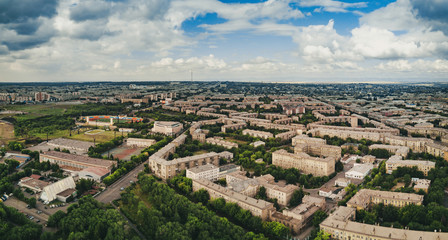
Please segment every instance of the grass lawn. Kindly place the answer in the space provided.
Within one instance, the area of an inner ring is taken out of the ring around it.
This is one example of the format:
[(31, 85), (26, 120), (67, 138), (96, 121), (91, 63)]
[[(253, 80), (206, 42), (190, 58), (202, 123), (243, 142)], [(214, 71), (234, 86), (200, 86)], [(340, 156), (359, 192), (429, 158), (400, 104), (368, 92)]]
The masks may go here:
[(59, 115), (66, 111), (66, 109), (71, 107), (74, 105), (59, 105), (51, 103), (52, 104), (41, 104), (13, 105), (9, 105), (4, 107), (8, 110), (19, 111), (21, 111), (29, 113), (23, 117), (27, 116), (32, 117), (47, 115)]
[(248, 142), (246, 141), (238, 140), (231, 137), (225, 137), (225, 140), (229, 140), (228, 141), (240, 144), (247, 144)]
[[(106, 131), (93, 135), (87, 135), (83, 133), (77, 134), (77, 132), (76, 131), (74, 135), (72, 132), (72, 136), (66, 136), (67, 138), (77, 140), (85, 141), (94, 142), (94, 138), (96, 143), (106, 142), (112, 140), (114, 137), (115, 136), (114, 131)], [(121, 133), (116, 133), (116, 136), (120, 136)]]
[[(57, 138), (66, 137), (70, 135), (69, 130), (58, 130), (53, 133), (54, 134), (49, 134), (48, 137), (48, 139), (53, 139)], [(46, 133), (35, 133), (37, 134), (33, 134), (33, 136), (38, 137), (46, 141), (47, 135)], [(72, 133), (73, 135), (73, 132)]]
[(99, 129), (96, 129), (92, 130), (85, 132), (85, 134), (90, 135), (96, 135), (100, 133), (105, 132), (105, 130)]

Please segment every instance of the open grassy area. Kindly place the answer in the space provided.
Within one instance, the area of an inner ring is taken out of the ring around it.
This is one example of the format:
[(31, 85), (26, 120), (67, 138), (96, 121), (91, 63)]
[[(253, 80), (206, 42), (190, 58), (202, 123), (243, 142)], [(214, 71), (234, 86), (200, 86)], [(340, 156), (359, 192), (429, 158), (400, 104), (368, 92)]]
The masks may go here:
[[(115, 132), (113, 131), (106, 131), (93, 135), (88, 135), (82, 132), (79, 134), (76, 133), (78, 132), (72, 133), (72, 136), (67, 136), (69, 135), (65, 136), (70, 139), (85, 141), (94, 142), (94, 138), (95, 140), (95, 142), (100, 143), (109, 141), (113, 139), (115, 135)], [(120, 136), (122, 134), (117, 132), (116, 131), (116, 136)]]
[(9, 124), (4, 122), (0, 122), (0, 139), (9, 139), (14, 138), (14, 131), (13, 133), (14, 128), (12, 124)]
[(22, 116), (25, 117), (31, 117), (47, 115), (59, 115), (65, 112), (67, 108), (69, 108), (73, 106), (74, 105), (60, 105), (52, 103), (48, 104), (37, 104), (33, 105), (29, 104), (25, 105), (9, 105), (5, 106), (5, 109), (9, 110), (27, 112), (28, 114)]
[(238, 140), (231, 137), (225, 137), (225, 140), (236, 143), (241, 144), (247, 144), (248, 142), (246, 141)]

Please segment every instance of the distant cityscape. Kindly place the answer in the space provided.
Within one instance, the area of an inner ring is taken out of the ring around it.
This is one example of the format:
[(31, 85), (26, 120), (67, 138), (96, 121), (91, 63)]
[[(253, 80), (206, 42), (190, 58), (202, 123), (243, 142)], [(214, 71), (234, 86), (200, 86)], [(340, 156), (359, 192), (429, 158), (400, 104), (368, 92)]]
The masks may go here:
[[(94, 205), (98, 216), (114, 210), (123, 223), (117, 231), (136, 239), (160, 238), (159, 230), (174, 221), (179, 227), (194, 224), (163, 211), (192, 211), (189, 218), (202, 219), (204, 230), (210, 226), (223, 227), (213, 219), (226, 218), (235, 233), (242, 231), (248, 239), (258, 236), (263, 239), (448, 239), (448, 234), (448, 83), (412, 84), (295, 84), (228, 82), (167, 82), (117, 83), (104, 83), (12, 84), (0, 86), (1, 179), (0, 190), (3, 194), (0, 206), (7, 211), (18, 211), (29, 228), (35, 228), (34, 238), (39, 239), (43, 234), (65, 239), (76, 230), (68, 230), (64, 222), (74, 220), (77, 215), (71, 206), (87, 210)], [(153, 232), (140, 211), (146, 211), (145, 218), (159, 216)], [(184, 198), (185, 210), (175, 207), (180, 197)], [(194, 232), (183, 232), (184, 236), (195, 238)], [(8, 222), (24, 226), (9, 218)], [(231, 234), (216, 230), (215, 234)], [(167, 236), (174, 236), (170, 229)]]

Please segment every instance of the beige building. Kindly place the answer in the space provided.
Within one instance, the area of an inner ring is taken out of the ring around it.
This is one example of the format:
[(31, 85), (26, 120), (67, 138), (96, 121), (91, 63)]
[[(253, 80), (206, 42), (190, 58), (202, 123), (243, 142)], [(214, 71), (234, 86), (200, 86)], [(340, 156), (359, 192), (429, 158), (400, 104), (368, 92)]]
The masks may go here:
[(211, 164), (205, 164), (207, 165), (203, 165), (191, 168), (186, 170), (186, 177), (194, 180), (199, 179), (206, 179), (210, 181), (214, 181), (218, 180), (219, 172), (219, 167), (216, 166)]
[(312, 174), (316, 176), (327, 176), (331, 174), (335, 171), (335, 158), (331, 157), (324, 158), (312, 157), (307, 154), (302, 152), (295, 154), (289, 153), (285, 150), (282, 149), (277, 151), (272, 154), (272, 164), (286, 169), (289, 168), (296, 168), (300, 170), (306, 174)]
[(326, 145), (326, 141), (325, 139), (317, 138), (312, 138), (307, 135), (298, 135), (293, 138), (292, 139), (292, 145), (294, 146), (298, 144), (303, 144), (320, 145)]
[(263, 200), (257, 199), (252, 198), (240, 193), (233, 191), (204, 179), (193, 180), (193, 191), (197, 191), (201, 189), (207, 190), (209, 194), (211, 199), (222, 198), (226, 200), (226, 202), (231, 202), (235, 203), (240, 206), (240, 207), (249, 211), (255, 216), (259, 217), (264, 221), (268, 219), (271, 213), (275, 211), (273, 203), (267, 202)]
[(302, 204), (301, 204), (294, 208), (285, 210), (281, 213), (279, 212), (275, 212), (271, 215), (270, 220), (279, 222), (290, 228), (293, 232), (297, 234), (301, 232), (305, 228), (310, 225), (314, 215), (318, 210), (325, 210), (325, 199), (323, 198), (306, 195), (302, 200)]
[(219, 153), (211, 152), (198, 155), (181, 158), (174, 159), (170, 161), (160, 157), (152, 155), (149, 159), (149, 166), (155, 175), (163, 179), (168, 179), (176, 175), (182, 171), (191, 168), (199, 166), (208, 164), (212, 164), (218, 166), (220, 157), (221, 158), (229, 159), (233, 158), (233, 154), (227, 151)]
[(178, 122), (162, 121), (155, 121), (154, 126), (152, 129), (152, 132), (159, 133), (166, 135), (171, 136), (177, 135), (179, 133), (183, 130), (183, 126), (182, 124)]
[(375, 149), (385, 149), (390, 153), (394, 154), (395, 155), (399, 155), (403, 157), (404, 158), (406, 158), (409, 152), (409, 147), (403, 146), (394, 145), (378, 144), (374, 144), (370, 146), (369, 147), (370, 150)]
[(226, 180), (229, 189), (243, 194), (252, 197), (254, 197), (262, 185), (266, 190), (266, 197), (273, 199), (277, 199), (278, 203), (283, 206), (288, 205), (294, 191), (300, 189), (295, 185), (287, 184), (284, 182), (276, 182), (273, 176), (269, 174), (258, 177), (253, 178), (249, 178), (245, 176), (244, 172), (240, 171), (226, 175)]
[(105, 160), (102, 159), (94, 158), (66, 153), (55, 151), (48, 151), (40, 154), (40, 162), (48, 161), (52, 163), (58, 164), (62, 169), (69, 171), (79, 171), (86, 168), (93, 167), (102, 168), (106, 169), (110, 172), (117, 162), (113, 161)]
[(145, 148), (150, 146), (156, 143), (156, 140), (152, 139), (133, 138), (132, 138), (128, 138), (126, 141), (126, 142), (128, 146), (143, 147)]
[(305, 153), (309, 154), (313, 156), (326, 157), (331, 157), (337, 160), (341, 157), (341, 153), (342, 151), (341, 147), (337, 146), (318, 144), (296, 144), (294, 148), (294, 152), (297, 154), (301, 153)]
[(416, 194), (410, 193), (392, 192), (375, 190), (365, 189), (361, 189), (347, 202), (347, 206), (358, 209), (358, 210), (365, 209), (371, 204), (379, 204), (381, 203), (385, 205), (392, 205), (398, 207), (403, 207), (412, 204), (417, 205), (421, 205), (423, 201), (424, 196)]
[(237, 148), (238, 148), (238, 144), (236, 143), (224, 140), (222, 137), (211, 137), (213, 138), (208, 138), (206, 139), (206, 143), (222, 146), (228, 149)]
[(390, 174), (399, 167), (412, 167), (416, 166), (418, 170), (423, 172), (425, 176), (427, 176), (430, 170), (434, 168), (435, 168), (435, 162), (430, 161), (410, 160), (402, 160), (402, 156), (395, 155), (391, 157), (386, 161), (386, 170), (388, 174)]
[(389, 239), (398, 240), (437, 240), (448, 239), (448, 233), (436, 232), (415, 231), (413, 230), (400, 229), (360, 223), (354, 221), (356, 212), (353, 208), (341, 206), (320, 224), (320, 228), (324, 231), (330, 234), (332, 239), (341, 240), (391, 240)]
[(249, 129), (246, 129), (242, 131), (243, 136), (244, 135), (249, 135), (253, 137), (257, 137), (265, 139), (269, 138), (273, 138), (274, 136), (273, 134), (269, 132), (253, 130)]

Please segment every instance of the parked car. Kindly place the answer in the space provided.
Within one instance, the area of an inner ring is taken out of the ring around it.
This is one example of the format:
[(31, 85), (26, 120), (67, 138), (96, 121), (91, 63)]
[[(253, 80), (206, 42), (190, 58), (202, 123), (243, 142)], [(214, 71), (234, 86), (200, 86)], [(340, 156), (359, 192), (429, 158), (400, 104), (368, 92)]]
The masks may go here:
[(121, 187), (120, 190), (123, 191), (124, 189), (124, 187)]

